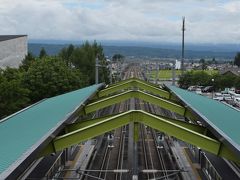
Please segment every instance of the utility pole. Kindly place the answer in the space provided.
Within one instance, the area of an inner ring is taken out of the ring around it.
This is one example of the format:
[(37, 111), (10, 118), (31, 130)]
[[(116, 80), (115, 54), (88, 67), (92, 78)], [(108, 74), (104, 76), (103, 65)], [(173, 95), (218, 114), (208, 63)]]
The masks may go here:
[(173, 61), (172, 70), (172, 85), (175, 86), (175, 80), (176, 72), (175, 74), (176, 63), (177, 62)]
[(96, 57), (96, 60), (95, 64), (96, 62), (95, 67), (95, 84), (98, 84), (99, 82), (98, 76), (99, 72), (98, 71), (99, 63), (98, 54)]
[(119, 81), (123, 80), (122, 79), (122, 65), (119, 59), (118, 58), (119, 71)]
[(150, 64), (148, 60), (147, 69), (147, 82), (150, 82), (150, 71), (149, 67), (151, 66), (149, 66)]
[(155, 80), (155, 84), (158, 84), (159, 72), (159, 65), (157, 61), (156, 63), (156, 73)]
[(112, 60), (109, 65), (110, 73), (110, 84), (112, 84)]
[(185, 24), (185, 17), (183, 17), (182, 32), (182, 52), (181, 67), (181, 73), (183, 76), (184, 70), (184, 38)]

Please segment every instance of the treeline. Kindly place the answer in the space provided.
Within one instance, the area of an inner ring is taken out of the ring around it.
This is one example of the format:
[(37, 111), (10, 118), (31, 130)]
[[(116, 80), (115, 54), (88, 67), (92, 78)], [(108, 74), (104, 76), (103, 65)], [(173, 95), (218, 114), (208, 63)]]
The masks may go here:
[(109, 72), (106, 67), (107, 63), (104, 55), (102, 46), (95, 42), (91, 44), (87, 42), (82, 45), (83, 46), (77, 47), (70, 45), (62, 50), (57, 56), (48, 56), (46, 51), (42, 48), (38, 57), (35, 57), (30, 53), (26, 56), (19, 68), (12, 68), (0, 69), (0, 119), (15, 112), (40, 100), (61, 94), (94, 84), (95, 82), (95, 59), (98, 55), (100, 67), (99, 72), (99, 81), (108, 83)]
[(181, 76), (180, 75), (178, 83), (181, 88), (187, 88), (190, 86), (198, 85), (201, 86), (213, 86), (215, 90), (222, 90), (227, 87), (229, 88), (234, 87), (238, 89), (240, 89), (240, 77), (237, 76), (232, 74), (227, 74), (221, 75), (218, 73), (213, 74), (209, 74), (205, 71), (204, 70), (202, 71), (188, 71)]

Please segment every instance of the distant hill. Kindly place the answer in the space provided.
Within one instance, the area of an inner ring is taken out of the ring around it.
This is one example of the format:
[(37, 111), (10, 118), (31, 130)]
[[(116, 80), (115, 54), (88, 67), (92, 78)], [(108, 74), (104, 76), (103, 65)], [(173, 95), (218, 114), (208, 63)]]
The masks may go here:
[(29, 43), (28, 46), (28, 51), (32, 53), (34, 54), (32, 55), (38, 56), (40, 52), (41, 48), (44, 48), (46, 51), (48, 55), (57, 55), (60, 51), (62, 49), (65, 47), (69, 46), (68, 45), (60, 44), (35, 44)]
[[(123, 54), (125, 56), (143, 57), (147, 57), (156, 58), (156, 57), (163, 58), (178, 58), (178, 60), (181, 56), (181, 51), (180, 46), (176, 45), (169, 45), (169, 44), (165, 46), (156, 45), (151, 47), (136, 46), (130, 45), (132, 46), (121, 45), (123, 46), (103, 45), (103, 47), (105, 55), (110, 57), (117, 53)], [(204, 58), (211, 58), (215, 57), (217, 59), (221, 60), (228, 59), (232, 59), (235, 57), (237, 50), (237, 46), (235, 46), (231, 49), (229, 46), (225, 45), (213, 46), (210, 49), (210, 45), (206, 46), (202, 45), (201, 46), (193, 45), (192, 46), (186, 47), (185, 56), (187, 59)], [(50, 55), (54, 55), (58, 54), (61, 49), (68, 46), (68, 44), (57, 44), (33, 43), (29, 43), (28, 48), (30, 53), (31, 51), (36, 57), (39, 53), (41, 48), (44, 47), (48, 54)]]
[[(152, 48), (148, 47), (136, 47), (128, 46), (130, 47), (125, 46), (121, 47), (122, 46), (102, 46), (104, 47), (104, 51), (106, 55), (111, 56), (114, 54), (119, 53), (124, 55), (125, 56), (145, 57), (149, 57), (172, 58), (181, 58), (181, 50), (175, 49)], [(222, 52), (206, 51), (202, 51), (186, 50), (185, 52), (185, 56), (187, 59), (204, 58), (212, 58), (214, 57), (218, 59), (233, 59), (236, 54), (236, 52)]]

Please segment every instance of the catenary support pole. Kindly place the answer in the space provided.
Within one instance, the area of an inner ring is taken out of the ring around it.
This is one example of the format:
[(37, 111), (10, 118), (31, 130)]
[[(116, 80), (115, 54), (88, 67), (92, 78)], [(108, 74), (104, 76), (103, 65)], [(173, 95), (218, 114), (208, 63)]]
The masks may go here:
[(95, 71), (95, 84), (98, 84), (99, 83), (98, 74), (99, 73), (98, 70), (99, 63), (98, 58), (98, 54), (96, 58)]

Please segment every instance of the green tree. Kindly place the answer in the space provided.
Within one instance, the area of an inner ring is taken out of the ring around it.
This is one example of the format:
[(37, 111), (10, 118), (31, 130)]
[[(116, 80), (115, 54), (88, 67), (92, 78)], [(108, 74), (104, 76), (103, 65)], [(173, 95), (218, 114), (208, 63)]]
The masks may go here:
[(83, 74), (84, 75), (86, 80), (87, 80), (87, 84), (94, 84), (95, 80), (95, 63), (96, 53), (92, 47), (88, 42), (86, 42), (80, 47), (75, 48), (72, 54), (71, 58), (71, 62), (75, 68), (79, 69)]
[(179, 87), (186, 89), (194, 83), (192, 81), (193, 71), (187, 71), (187, 72), (180, 76), (178, 81)]
[(225, 75), (218, 75), (213, 77), (214, 79), (214, 83), (215, 89), (219, 90), (223, 90), (225, 88), (230, 88), (235, 86), (236, 78), (236, 76), (234, 75), (229, 74)]
[(22, 62), (20, 66), (20, 68), (25, 70), (26, 72), (30, 66), (34, 61), (35, 59), (32, 53), (29, 52), (25, 57)]
[(104, 82), (108, 84), (110, 82), (109, 77), (110, 72), (108, 68), (108, 63), (106, 59), (103, 51), (103, 47), (100, 45), (98, 45), (96, 41), (94, 41), (93, 46), (94, 50), (95, 48), (95, 53), (96, 53), (99, 59), (99, 66), (100, 64), (99, 72), (100, 82)]
[(192, 81), (193, 85), (196, 84), (194, 85), (205, 86), (209, 85), (211, 84), (210, 80), (211, 82), (211, 75), (210, 75), (204, 71), (196, 71), (194, 74), (193, 78), (192, 76)]
[(33, 63), (24, 76), (24, 83), (27, 88), (31, 91), (30, 97), (33, 103), (34, 102), (39, 101), (39, 100), (57, 95), (62, 94), (69, 91), (75, 90), (81, 88), (83, 84), (82, 81), (82, 75), (78, 70), (69, 68), (63, 61), (58, 59), (59, 58), (48, 57), (44, 57), (41, 61), (37, 60)]
[[(222, 90), (227, 87), (229, 88), (233, 87), (240, 88), (240, 78), (230, 74), (226, 75), (215, 74), (211, 75), (208, 74), (204, 71), (195, 71), (197, 72), (191, 71), (187, 71), (189, 72), (184, 73), (184, 75), (180, 76), (178, 83), (181, 88), (187, 88), (190, 86), (196, 85), (205, 86), (214, 86), (214, 89), (217, 90)], [(214, 82), (211, 80), (214, 79)]]
[(8, 81), (16, 80), (21, 79), (22, 75), (22, 73), (20, 73), (19, 69), (7, 67), (5, 70), (3, 70), (1, 74), (2, 74), (2, 78), (3, 77)]
[(71, 66), (71, 58), (72, 54), (74, 51), (75, 47), (71, 44), (66, 48), (64, 48), (60, 51), (59, 55), (64, 62), (66, 62), (67, 67), (68, 66)]
[(75, 90), (94, 83), (95, 79), (95, 62), (96, 56), (98, 56), (100, 65), (99, 72), (100, 81), (108, 83), (108, 75), (107, 62), (104, 55), (102, 46), (95, 42), (91, 44), (87, 42), (80, 47), (75, 47), (71, 45), (61, 51), (58, 57), (52, 57), (48, 56), (44, 48), (42, 48), (39, 57), (41, 58), (34, 58), (32, 54), (28, 54), (23, 61), (21, 66), (19, 69), (11, 68), (7, 68), (4, 70), (0, 69), (0, 117), (3, 117), (19, 110), (29, 105), (42, 99), (65, 93), (69, 91)]
[(42, 47), (39, 54), (39, 58), (41, 59), (47, 56), (46, 49), (45, 51), (44, 47)]
[(125, 58), (123, 55), (119, 54), (114, 54), (112, 58), (113, 62), (118, 62), (123, 63)]
[(15, 112), (29, 105), (30, 100), (28, 97), (29, 93), (30, 93), (28, 89), (22, 84), (22, 76), (20, 72), (16, 69), (10, 68), (5, 69), (7, 70), (0, 70), (0, 118), (2, 118)]
[(205, 60), (206, 59), (201, 58), (203, 59), (200, 59), (199, 63), (201, 64), (201, 68), (202, 70), (206, 70), (207, 68), (207, 64)]
[(96, 58), (98, 55), (99, 63), (99, 72), (100, 82), (104, 82), (108, 83), (110, 81), (109, 80), (108, 76), (109, 72), (106, 66), (107, 64), (104, 53), (103, 54), (103, 49), (101, 45), (98, 45), (96, 41), (93, 42), (95, 43), (91, 44), (89, 42), (85, 42), (81, 47), (75, 47), (70, 59), (72, 66), (80, 70), (85, 77), (86, 80), (88, 80), (88, 84), (94, 84), (95, 82), (95, 66)]
[(189, 88), (187, 87), (195, 85), (204, 86), (211, 85), (211, 78), (213, 77), (204, 71), (195, 71), (197, 72), (192, 71), (188, 71), (181, 76), (180, 77), (178, 83), (181, 88)]
[(234, 60), (234, 65), (238, 65), (236, 66), (240, 67), (240, 52), (238, 52), (235, 57)]
[(211, 64), (217, 64), (218, 63), (215, 58), (215, 56), (212, 60)]
[(240, 89), (240, 77), (236, 77), (235, 82), (235, 87), (236, 89)]

